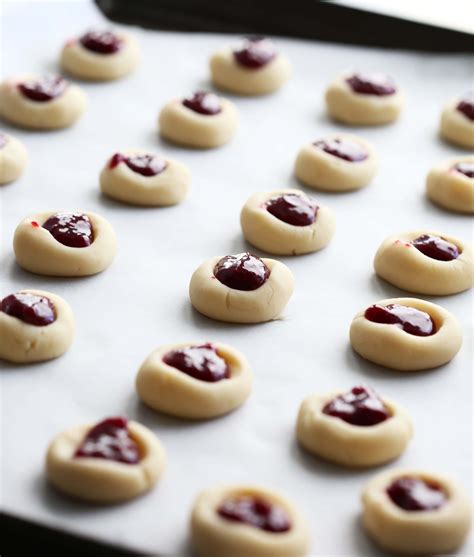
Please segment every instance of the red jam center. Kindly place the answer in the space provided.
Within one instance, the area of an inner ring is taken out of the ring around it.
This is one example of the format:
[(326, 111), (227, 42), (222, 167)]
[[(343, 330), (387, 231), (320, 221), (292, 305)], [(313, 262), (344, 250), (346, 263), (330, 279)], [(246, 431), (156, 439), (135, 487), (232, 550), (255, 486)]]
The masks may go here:
[(69, 247), (77, 248), (81, 248), (90, 246), (94, 240), (92, 224), (88, 216), (80, 213), (57, 213), (49, 218), (43, 223), (42, 227), (50, 232), (53, 237), (60, 243)]
[(469, 178), (474, 178), (474, 162), (462, 162), (458, 163), (453, 167), (455, 171), (456, 171), (463, 174), (464, 175)]
[(228, 520), (243, 523), (269, 532), (276, 533), (285, 532), (291, 529), (291, 523), (288, 515), (282, 508), (272, 504), (260, 498), (249, 496), (236, 496), (223, 501), (217, 510), (218, 514), (222, 517)]
[(387, 75), (382, 73), (366, 74), (356, 73), (345, 80), (355, 92), (362, 94), (381, 96), (386, 96), (394, 94), (396, 91), (396, 86), (392, 78)]
[(1, 311), (26, 323), (37, 326), (46, 326), (52, 323), (56, 320), (56, 315), (54, 306), (51, 300), (46, 297), (35, 294), (22, 292), (9, 295), (0, 301), (0, 311)]
[(90, 31), (84, 35), (79, 39), (82, 46), (95, 53), (109, 55), (117, 52), (123, 47), (123, 40), (112, 32), (108, 31)]
[(316, 219), (316, 215), (319, 207), (310, 200), (300, 195), (293, 193), (289, 193), (269, 199), (265, 206), (266, 210), (274, 216), (282, 221), (295, 226), (307, 226), (312, 224)]
[(3, 133), (0, 132), (0, 149), (2, 149), (6, 144), (8, 140), (7, 136)]
[(68, 85), (68, 83), (62, 76), (55, 74), (48, 74), (37, 79), (31, 79), (18, 84), (18, 88), (23, 95), (29, 99), (38, 102), (45, 102), (50, 101), (59, 96), (63, 93)]
[(374, 390), (364, 386), (356, 386), (349, 392), (338, 396), (323, 407), (323, 413), (332, 416), (337, 417), (350, 424), (357, 426), (372, 426), (384, 421), (391, 417), (391, 413)]
[(140, 461), (139, 448), (136, 442), (130, 437), (127, 425), (127, 419), (123, 417), (110, 417), (97, 424), (89, 431), (76, 451), (74, 457), (86, 457), (99, 458), (116, 461), (127, 464), (135, 464)]
[(233, 52), (234, 57), (239, 64), (251, 69), (258, 69), (267, 64), (276, 57), (277, 52), (272, 41), (263, 37), (250, 37), (245, 39), (241, 47)]
[(447, 495), (440, 486), (415, 477), (402, 477), (397, 479), (387, 488), (387, 492), (391, 500), (399, 507), (407, 511), (430, 511), (435, 510), (443, 506), (447, 501)]
[(358, 143), (345, 139), (336, 138), (334, 139), (320, 140), (313, 143), (313, 145), (327, 153), (347, 161), (350, 162), (359, 162), (368, 158), (368, 152)]
[(459, 251), (456, 246), (440, 237), (431, 235), (422, 235), (411, 242), (412, 245), (425, 255), (433, 259), (444, 261), (449, 261), (455, 259), (459, 256)]
[(216, 382), (230, 377), (230, 370), (224, 358), (219, 355), (215, 346), (209, 343), (198, 346), (191, 346), (170, 351), (164, 355), (163, 360), (166, 364), (175, 368), (196, 379), (208, 382)]
[(222, 258), (216, 265), (214, 269), (214, 276), (223, 284), (233, 289), (245, 291), (250, 291), (258, 289), (266, 281), (270, 274), (270, 270), (260, 258), (249, 253), (245, 252), (237, 255), (229, 255)]
[(469, 120), (474, 121), (474, 91), (471, 91), (465, 95), (460, 101), (457, 106), (457, 110), (464, 114)]
[(373, 305), (365, 311), (365, 318), (373, 322), (384, 324), (392, 324), (402, 329), (408, 333), (417, 336), (428, 336), (434, 334), (436, 331), (434, 323), (429, 314), (414, 308), (397, 304), (390, 304), (386, 306)]
[(222, 110), (221, 104), (219, 98), (215, 94), (203, 91), (197, 91), (191, 96), (185, 98), (182, 102), (184, 106), (202, 115), (215, 115), (221, 112)]
[(155, 176), (164, 171), (167, 167), (167, 162), (162, 158), (155, 155), (146, 154), (142, 155), (137, 155), (128, 157), (119, 153), (113, 155), (108, 166), (112, 169), (114, 168), (123, 162), (133, 171), (147, 177)]

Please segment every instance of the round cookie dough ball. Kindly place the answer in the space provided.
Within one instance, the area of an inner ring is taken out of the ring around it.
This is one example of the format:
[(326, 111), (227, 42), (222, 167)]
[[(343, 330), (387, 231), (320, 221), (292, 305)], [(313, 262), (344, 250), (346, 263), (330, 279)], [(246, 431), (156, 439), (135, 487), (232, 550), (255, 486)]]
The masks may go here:
[(325, 95), (328, 112), (333, 119), (351, 125), (380, 125), (393, 122), (398, 118), (404, 103), (404, 95), (390, 76), (382, 73), (367, 74), (359, 73), (346, 73), (335, 79), (328, 87)]
[(462, 488), (458, 483), (443, 475), (419, 470), (392, 470), (379, 473), (367, 483), (362, 493), (363, 514), (362, 518), (364, 527), (372, 539), (382, 548), (390, 553), (405, 554), (410, 556), (421, 555), (452, 555), (463, 543), (470, 529), (471, 523), (471, 506)]
[(149, 429), (138, 423), (120, 416), (107, 418), (99, 423), (76, 426), (64, 431), (55, 437), (49, 446), (46, 457), (46, 472), (48, 480), (54, 487), (70, 496), (95, 503), (115, 503), (129, 500), (150, 490), (157, 482), (165, 466), (165, 452), (159, 440)]
[(39, 290), (25, 289), (7, 296), (0, 301), (0, 359), (16, 363), (27, 363), (44, 361), (58, 357), (67, 351), (72, 343), (75, 332), (75, 323), (72, 311), (66, 301), (57, 295)]
[(302, 183), (309, 187), (325, 191), (342, 192), (355, 190), (367, 185), (373, 179), (378, 167), (378, 158), (372, 146), (367, 142), (355, 136), (346, 134), (335, 134), (306, 145), (300, 150), (295, 163), (295, 175)]
[(214, 557), (218, 556), (233, 557), (249, 556), (254, 557), (303, 557), (308, 554), (310, 543), (309, 531), (306, 521), (289, 501), (277, 492), (257, 486), (235, 485), (210, 488), (202, 492), (197, 498), (194, 504), (191, 517), (191, 544), (198, 557)]
[(189, 287), (190, 300), (195, 309), (208, 317), (221, 321), (240, 323), (256, 323), (270, 321), (278, 318), (283, 310), (292, 294), (294, 285), (294, 279), (290, 270), (282, 263), (272, 259), (260, 258), (247, 252), (234, 255), (212, 257), (200, 265), (192, 275)]
[(6, 184), (14, 181), (21, 176), (26, 166), (28, 157), (26, 149), (23, 143), (16, 138), (6, 133), (0, 132), (0, 185)]
[(182, 343), (178, 344), (163, 346), (152, 352), (141, 366), (136, 379), (137, 392), (143, 402), (155, 410), (183, 418), (198, 419), (209, 419), (228, 413), (244, 403), (250, 394), (252, 382), (252, 373), (248, 362), (241, 353), (229, 346), (221, 343)]
[(161, 136), (167, 140), (180, 145), (197, 148), (214, 148), (222, 145), (230, 141), (234, 134), (238, 125), (238, 113), (234, 104), (228, 100), (218, 97), (213, 93), (198, 91), (192, 95), (183, 99), (175, 99), (166, 104), (162, 109), (159, 116), (159, 129)]
[(217, 52), (210, 59), (211, 78), (214, 85), (222, 89), (241, 95), (261, 95), (273, 92), (280, 88), (289, 78), (291, 71), (288, 59), (277, 51), (273, 43), (270, 39), (262, 37), (250, 37), (243, 40), (237, 48), (227, 48)]
[(55, 212), (49, 211), (31, 215), (20, 222), (15, 231), (13, 245), (17, 263), (26, 270), (38, 274), (52, 276), (84, 276), (96, 274), (106, 269), (112, 262), (116, 253), (116, 240), (115, 233), (111, 225), (102, 217), (94, 213), (70, 212)]
[(84, 112), (86, 105), (86, 97), (82, 90), (76, 85), (70, 83), (58, 74), (48, 74), (41, 76), (26, 74), (12, 77), (0, 84), (0, 117), (20, 127), (43, 130), (64, 128), (73, 125)]
[(357, 313), (352, 322), (350, 329), (350, 339), (353, 349), (365, 359), (388, 368), (405, 371), (415, 371), (438, 367), (450, 361), (458, 352), (462, 343), (462, 331), (456, 318), (444, 308), (429, 302), (414, 298), (396, 298), (382, 300), (364, 310)]
[(152, 154), (142, 150), (133, 149), (117, 152), (108, 160), (100, 175), (100, 187), (104, 194), (119, 201), (133, 205), (148, 206), (168, 206), (178, 204), (186, 197), (191, 181), (191, 175), (187, 167), (177, 161)]
[(474, 91), (470, 91), (461, 98), (456, 98), (446, 105), (441, 115), (440, 130), (441, 137), (453, 144), (470, 150), (474, 149)]
[(125, 76), (132, 72), (138, 64), (140, 56), (138, 46), (135, 40), (127, 34), (119, 32), (91, 30), (78, 38), (67, 41), (62, 50), (60, 61), (62, 69), (69, 74), (78, 78), (87, 80), (100, 81), (114, 80)]
[(315, 252), (327, 246), (335, 232), (335, 218), (331, 210), (324, 206), (319, 206), (309, 197), (301, 191), (293, 189), (287, 189), (268, 192), (254, 193), (247, 201), (241, 211), (240, 220), (243, 234), (246, 240), (257, 248), (272, 254), (293, 255)]
[(438, 205), (446, 209), (460, 213), (474, 214), (474, 157), (470, 156), (446, 161), (433, 168), (428, 174), (426, 184), (426, 193), (429, 199)]
[(296, 433), (299, 443), (310, 452), (322, 458), (344, 466), (355, 467), (377, 466), (399, 457), (404, 451), (412, 435), (412, 420), (405, 410), (393, 402), (386, 399), (381, 399), (373, 389), (358, 385), (347, 393), (338, 391), (325, 394), (314, 394), (305, 399), (301, 405), (297, 420)]
[(374, 268), (377, 275), (394, 285), (398, 287), (412, 292), (429, 295), (448, 295), (464, 291), (472, 287), (474, 279), (474, 260), (472, 246), (452, 236), (432, 231), (419, 230), (410, 232), (404, 232), (386, 238), (377, 251), (374, 261)]

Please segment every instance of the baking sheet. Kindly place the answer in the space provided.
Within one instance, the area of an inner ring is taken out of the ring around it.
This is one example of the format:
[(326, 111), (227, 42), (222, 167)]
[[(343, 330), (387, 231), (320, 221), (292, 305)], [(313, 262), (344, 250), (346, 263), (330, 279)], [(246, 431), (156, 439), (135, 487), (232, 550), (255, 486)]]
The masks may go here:
[[(2, 504), (4, 511), (57, 528), (148, 553), (164, 555), (188, 554), (187, 523), (192, 501), (201, 489), (218, 483), (253, 482), (278, 488), (292, 500), (310, 520), (313, 544), (311, 555), (338, 556), (375, 556), (379, 553), (366, 537), (359, 523), (361, 487), (378, 470), (350, 471), (323, 462), (302, 452), (295, 443), (293, 430), (299, 403), (311, 392), (350, 387), (364, 381), (410, 410), (416, 433), (404, 456), (390, 466), (427, 468), (454, 475), (469, 490), (471, 485), (472, 427), (472, 296), (469, 292), (450, 297), (429, 298), (458, 316), (465, 334), (464, 346), (453, 362), (435, 371), (400, 374), (360, 360), (348, 345), (348, 328), (355, 312), (378, 299), (406, 294), (374, 277), (371, 262), (380, 241), (393, 232), (426, 227), (468, 239), (472, 236), (471, 219), (434, 208), (424, 197), (424, 177), (433, 163), (461, 153), (437, 139), (438, 116), (445, 101), (467, 90), (472, 76), (469, 57), (395, 52), (283, 39), (277, 45), (290, 57), (295, 75), (285, 88), (269, 98), (236, 99), (242, 123), (233, 143), (214, 151), (191, 151), (161, 142), (156, 133), (157, 112), (168, 99), (208, 85), (207, 58), (215, 50), (233, 39), (228, 36), (155, 32), (132, 29), (143, 50), (143, 64), (129, 79), (113, 83), (83, 85), (89, 99), (89, 110), (74, 128), (55, 132), (30, 132), (2, 127), (25, 141), (31, 160), (22, 179), (1, 189), (1, 296), (25, 287), (46, 289), (61, 295), (71, 304), (77, 320), (77, 337), (70, 351), (56, 361), (23, 367), (1, 363), (2, 433)], [(326, 119), (322, 95), (327, 82), (342, 69), (351, 68), (389, 71), (407, 91), (407, 106), (398, 124), (378, 129), (353, 129), (375, 145), (381, 159), (380, 170), (372, 184), (359, 192), (335, 195), (314, 192), (316, 199), (334, 209), (339, 226), (328, 249), (313, 255), (282, 259), (296, 275), (296, 289), (281, 321), (259, 325), (219, 324), (197, 314), (190, 306), (186, 289), (193, 270), (207, 257), (248, 250), (240, 232), (238, 212), (253, 191), (299, 186), (292, 176), (292, 163), (301, 144), (344, 128)], [(46, 445), (56, 433), (72, 425), (122, 413), (147, 425), (162, 439), (170, 461), (160, 484), (150, 494), (129, 503), (106, 508), (77, 503), (52, 491), (45, 483), (43, 461)], [(153, 413), (138, 402), (133, 381), (141, 361), (160, 344), (193, 340), (223, 340), (246, 354), (255, 372), (253, 395), (242, 408), (224, 418), (202, 423), (190, 423)], [(100, 213), (112, 223), (118, 235), (119, 253), (112, 267), (98, 276), (76, 279), (45, 278), (24, 272), (15, 264), (11, 246), (15, 226), (26, 214), (49, 209), (91, 210)], [(63, 41), (102, 21), (92, 4), (81, 2), (3, 2), (2, 74), (53, 70)], [(194, 176), (189, 198), (178, 207), (162, 209), (131, 208), (100, 196), (97, 175), (108, 156), (127, 146), (156, 150), (185, 162)], [(459, 554), (473, 554), (469, 542)]]

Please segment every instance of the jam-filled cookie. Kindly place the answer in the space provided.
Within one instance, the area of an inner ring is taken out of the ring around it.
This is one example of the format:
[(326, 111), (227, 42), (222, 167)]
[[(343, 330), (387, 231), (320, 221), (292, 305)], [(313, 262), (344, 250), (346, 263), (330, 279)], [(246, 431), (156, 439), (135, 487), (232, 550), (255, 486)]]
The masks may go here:
[(317, 251), (327, 246), (334, 234), (336, 225), (333, 212), (325, 206), (319, 205), (302, 191), (292, 189), (256, 193), (249, 198), (242, 209), (240, 217), (241, 227), (245, 239), (255, 247), (272, 254), (291, 255), (302, 254)]
[(322, 458), (345, 466), (356, 467), (377, 466), (398, 457), (405, 449), (412, 435), (412, 420), (403, 408), (386, 398), (382, 399), (372, 388), (359, 385), (346, 392), (339, 391), (323, 394), (314, 394), (305, 399), (301, 405), (297, 420), (296, 433), (299, 443), (310, 452)]
[(39, 290), (25, 289), (9, 295), (0, 300), (0, 358), (14, 363), (28, 363), (48, 360), (58, 357), (68, 350), (73, 341), (75, 330), (75, 323), (72, 311), (66, 301), (57, 295)]
[(183, 343), (179, 344), (163, 346), (152, 352), (141, 366), (136, 379), (136, 387), (141, 400), (153, 409), (183, 418), (204, 419), (215, 417), (227, 413), (241, 405), (250, 394), (252, 382), (252, 372), (246, 359), (241, 353), (229, 346), (221, 343)]
[(294, 280), (293, 275), (286, 265), (273, 259), (260, 258), (247, 252), (242, 254), (212, 257), (200, 265), (192, 275), (189, 287), (190, 300), (195, 309), (206, 316), (221, 321), (240, 323), (256, 323), (268, 321), (278, 318), (286, 305), (293, 292)]
[(441, 115), (440, 132), (441, 136), (446, 140), (458, 146), (468, 149), (474, 149), (474, 91), (470, 91), (460, 98), (456, 98), (446, 105)]
[(377, 475), (368, 482), (362, 493), (363, 515), (363, 524), (370, 537), (386, 551), (412, 556), (417, 555), (452, 555), (463, 543), (470, 529), (471, 523), (471, 506), (461, 486), (450, 478), (440, 474), (416, 470), (396, 470), (392, 469)]
[(49, 482), (60, 491), (77, 498), (98, 503), (115, 503), (131, 499), (148, 491), (155, 485), (165, 466), (165, 452), (159, 440), (149, 429), (138, 423), (119, 416), (107, 418), (96, 424), (79, 425), (66, 430), (56, 436), (50, 444), (46, 455), (46, 471)]
[(429, 172), (426, 182), (426, 193), (429, 199), (438, 205), (446, 209), (460, 213), (474, 214), (474, 157), (470, 156), (456, 159), (451, 159), (440, 164), (435, 167)]
[(415, 298), (395, 298), (382, 300), (356, 314), (350, 328), (350, 339), (353, 349), (364, 358), (375, 363), (389, 368), (406, 371), (413, 371), (434, 368), (449, 362), (458, 352), (462, 343), (462, 331), (456, 318), (445, 309), (435, 304)]
[(270, 93), (280, 88), (289, 78), (291, 71), (288, 59), (277, 50), (274, 44), (270, 39), (262, 37), (247, 37), (235, 48), (226, 48), (215, 53), (210, 60), (211, 77), (214, 85), (222, 89), (241, 95), (260, 95)]
[(16, 138), (6, 133), (0, 132), (0, 185), (6, 184), (14, 181), (20, 177), (26, 166), (28, 157), (26, 149), (23, 143)]
[(257, 486), (237, 485), (218, 487), (207, 489), (198, 496), (193, 507), (191, 519), (191, 544), (198, 557), (214, 557), (218, 556), (233, 557), (303, 557), (308, 554), (310, 544), (309, 531), (306, 521), (289, 501), (277, 492)]
[(44, 212), (32, 215), (24, 219), (16, 228), (13, 245), (17, 263), (26, 270), (37, 274), (53, 276), (83, 276), (96, 274), (107, 268), (114, 259), (116, 252), (116, 240), (115, 233), (111, 225), (102, 217), (94, 213), (70, 212)]

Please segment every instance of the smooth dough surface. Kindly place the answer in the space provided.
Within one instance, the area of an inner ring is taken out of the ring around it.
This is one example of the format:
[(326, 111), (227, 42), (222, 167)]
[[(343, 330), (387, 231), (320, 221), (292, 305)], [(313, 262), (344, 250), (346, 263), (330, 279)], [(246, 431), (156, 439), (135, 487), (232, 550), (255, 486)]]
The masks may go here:
[(224, 358), (231, 371), (231, 377), (215, 382), (208, 382), (196, 379), (165, 363), (162, 358), (168, 351), (191, 346), (199, 346), (198, 342), (162, 346), (150, 354), (140, 368), (136, 380), (136, 386), (138, 394), (142, 401), (155, 410), (183, 418), (198, 419), (206, 419), (226, 414), (241, 405), (250, 395), (253, 374), (247, 361), (241, 353), (229, 346), (221, 343), (213, 343), (219, 355)]
[(271, 198), (290, 193), (299, 195), (303, 198), (308, 199), (307, 195), (302, 191), (293, 189), (286, 189), (255, 193), (248, 199), (241, 211), (240, 219), (242, 231), (246, 240), (254, 246), (271, 254), (290, 255), (304, 254), (317, 251), (327, 246), (335, 233), (336, 223), (333, 212), (325, 206), (319, 205), (315, 221), (307, 226), (294, 226), (279, 219), (266, 210), (265, 203)]
[(380, 96), (367, 94), (355, 93), (345, 79), (353, 74), (344, 74), (335, 79), (329, 86), (326, 91), (325, 98), (328, 111), (331, 117), (336, 120), (351, 125), (379, 125), (391, 123), (398, 118), (404, 104), (404, 94), (398, 87), (396, 92), (392, 95)]
[[(393, 235), (384, 240), (378, 249), (374, 259), (374, 268), (377, 275), (395, 286), (412, 292), (429, 295), (450, 295), (472, 288), (474, 279), (474, 259), (472, 246), (450, 235), (428, 230), (418, 230)], [(460, 253), (458, 258), (448, 261), (441, 261), (428, 257), (411, 244), (413, 240), (425, 234), (441, 237), (456, 246)]]
[[(132, 170), (123, 162), (111, 169), (108, 161), (100, 174), (100, 186), (103, 193), (112, 198), (128, 204), (144, 206), (168, 206), (180, 203), (187, 195), (191, 181), (191, 175), (186, 166), (175, 160), (166, 158), (167, 166), (164, 171), (154, 176), (144, 176)], [(119, 151), (122, 155), (129, 156), (149, 153), (135, 149)]]
[(27, 363), (45, 361), (58, 357), (68, 350), (73, 341), (75, 333), (75, 320), (69, 304), (61, 297), (52, 293), (40, 290), (24, 289), (18, 292), (34, 294), (48, 298), (53, 303), (57, 317), (54, 322), (45, 326), (35, 326), (0, 311), (0, 359), (16, 363)]
[(469, 162), (474, 163), (474, 156), (447, 160), (432, 169), (427, 176), (426, 185), (426, 194), (433, 202), (442, 207), (449, 210), (461, 213), (474, 214), (474, 178), (470, 178), (459, 172), (453, 170), (453, 166), (461, 162)]
[(48, 480), (54, 487), (67, 494), (74, 497), (96, 503), (114, 503), (128, 500), (148, 491), (155, 485), (165, 466), (165, 452), (159, 440), (149, 429), (134, 421), (129, 421), (128, 426), (129, 434), (139, 447), (141, 460), (136, 464), (128, 464), (101, 458), (88, 457), (74, 458), (75, 452), (87, 433), (96, 424), (91, 424), (76, 426), (64, 431), (55, 437), (49, 446), (46, 457), (46, 472)]
[(456, 108), (461, 99), (457, 98), (448, 103), (443, 110), (440, 123), (440, 133), (441, 137), (457, 146), (467, 149), (474, 150), (474, 121), (471, 120)]
[(295, 176), (304, 184), (312, 188), (327, 191), (338, 191), (342, 192), (355, 190), (367, 185), (371, 181), (378, 169), (378, 158), (372, 145), (356, 136), (347, 134), (333, 134), (324, 139), (346, 139), (361, 145), (368, 152), (368, 157), (361, 161), (351, 162), (326, 152), (312, 144), (305, 145), (298, 154), (295, 164)]
[[(194, 504), (191, 517), (191, 543), (198, 557), (303, 557), (308, 554), (310, 543), (309, 531), (305, 520), (294, 506), (285, 498), (275, 491), (256, 486), (247, 485), (221, 486), (207, 489), (198, 496)], [(259, 497), (284, 509), (289, 516), (292, 526), (289, 531), (277, 533), (268, 532), (246, 524), (227, 520), (219, 516), (217, 509), (224, 500), (239, 495)]]
[(4, 134), (6, 142), (4, 146), (0, 148), (0, 185), (6, 184), (12, 182), (21, 176), (26, 166), (28, 158), (27, 151), (23, 143), (16, 138), (8, 134)]
[(363, 467), (376, 466), (397, 458), (405, 449), (412, 435), (413, 428), (411, 418), (403, 408), (391, 401), (384, 398), (383, 402), (390, 412), (392, 416), (384, 421), (372, 426), (358, 426), (350, 424), (339, 418), (325, 414), (322, 411), (325, 405), (341, 394), (341, 390), (324, 394), (314, 394), (306, 398), (301, 404), (297, 420), (296, 433), (299, 443), (310, 452), (325, 459), (344, 466), (353, 467)]
[(214, 273), (215, 266), (223, 256), (217, 256), (207, 260), (200, 265), (192, 275), (189, 287), (190, 300), (195, 309), (208, 317), (221, 321), (240, 323), (256, 323), (268, 321), (278, 318), (286, 305), (293, 292), (294, 284), (294, 278), (288, 267), (282, 263), (272, 259), (262, 258), (262, 260), (270, 270), (270, 276), (257, 290), (245, 291), (230, 288), (215, 278)]
[(222, 111), (217, 114), (211, 115), (200, 114), (184, 106), (181, 99), (175, 99), (166, 104), (161, 111), (159, 117), (159, 130), (162, 137), (174, 143), (195, 148), (212, 148), (220, 146), (230, 141), (236, 131), (239, 119), (237, 110), (234, 104), (226, 99), (220, 98)]
[[(96, 214), (88, 212), (81, 212), (89, 217), (92, 224), (94, 235), (94, 241), (90, 246), (82, 248), (69, 247), (58, 242), (42, 225), (49, 217), (63, 211), (49, 211), (31, 215), (20, 222), (15, 231), (13, 245), (17, 263), (26, 270), (40, 275), (57, 276), (84, 276), (96, 274), (106, 269), (112, 262), (116, 253), (116, 237), (112, 226), (102, 217)], [(32, 225), (32, 221), (38, 222), (40, 226), (36, 227)]]
[(87, 99), (83, 91), (76, 85), (70, 83), (61, 95), (49, 101), (43, 102), (37, 102), (29, 99), (22, 95), (18, 89), (17, 85), (26, 80), (39, 77), (31, 74), (23, 74), (8, 79), (0, 85), (0, 117), (20, 127), (35, 129), (58, 129), (68, 127), (75, 123), (85, 111)]
[[(372, 478), (366, 485), (362, 493), (363, 515), (363, 524), (368, 534), (386, 551), (411, 555), (429, 555), (452, 554), (462, 544), (468, 533), (471, 525), (471, 507), (460, 485), (446, 476), (420, 470), (410, 470), (392, 469), (383, 472)], [(393, 481), (403, 476), (408, 476), (434, 482), (442, 487), (449, 497), (445, 505), (433, 511), (406, 511), (392, 502), (386, 491)]]
[(374, 302), (378, 305), (385, 306), (392, 304), (397, 304), (415, 308), (429, 314), (435, 324), (436, 332), (428, 336), (418, 336), (407, 333), (395, 325), (376, 323), (364, 318), (365, 308), (357, 313), (352, 322), (350, 329), (350, 339), (353, 349), (364, 358), (377, 364), (393, 369), (405, 371), (415, 371), (438, 367), (450, 361), (458, 352), (462, 343), (462, 330), (456, 318), (445, 309), (438, 305), (415, 298), (394, 298)]

